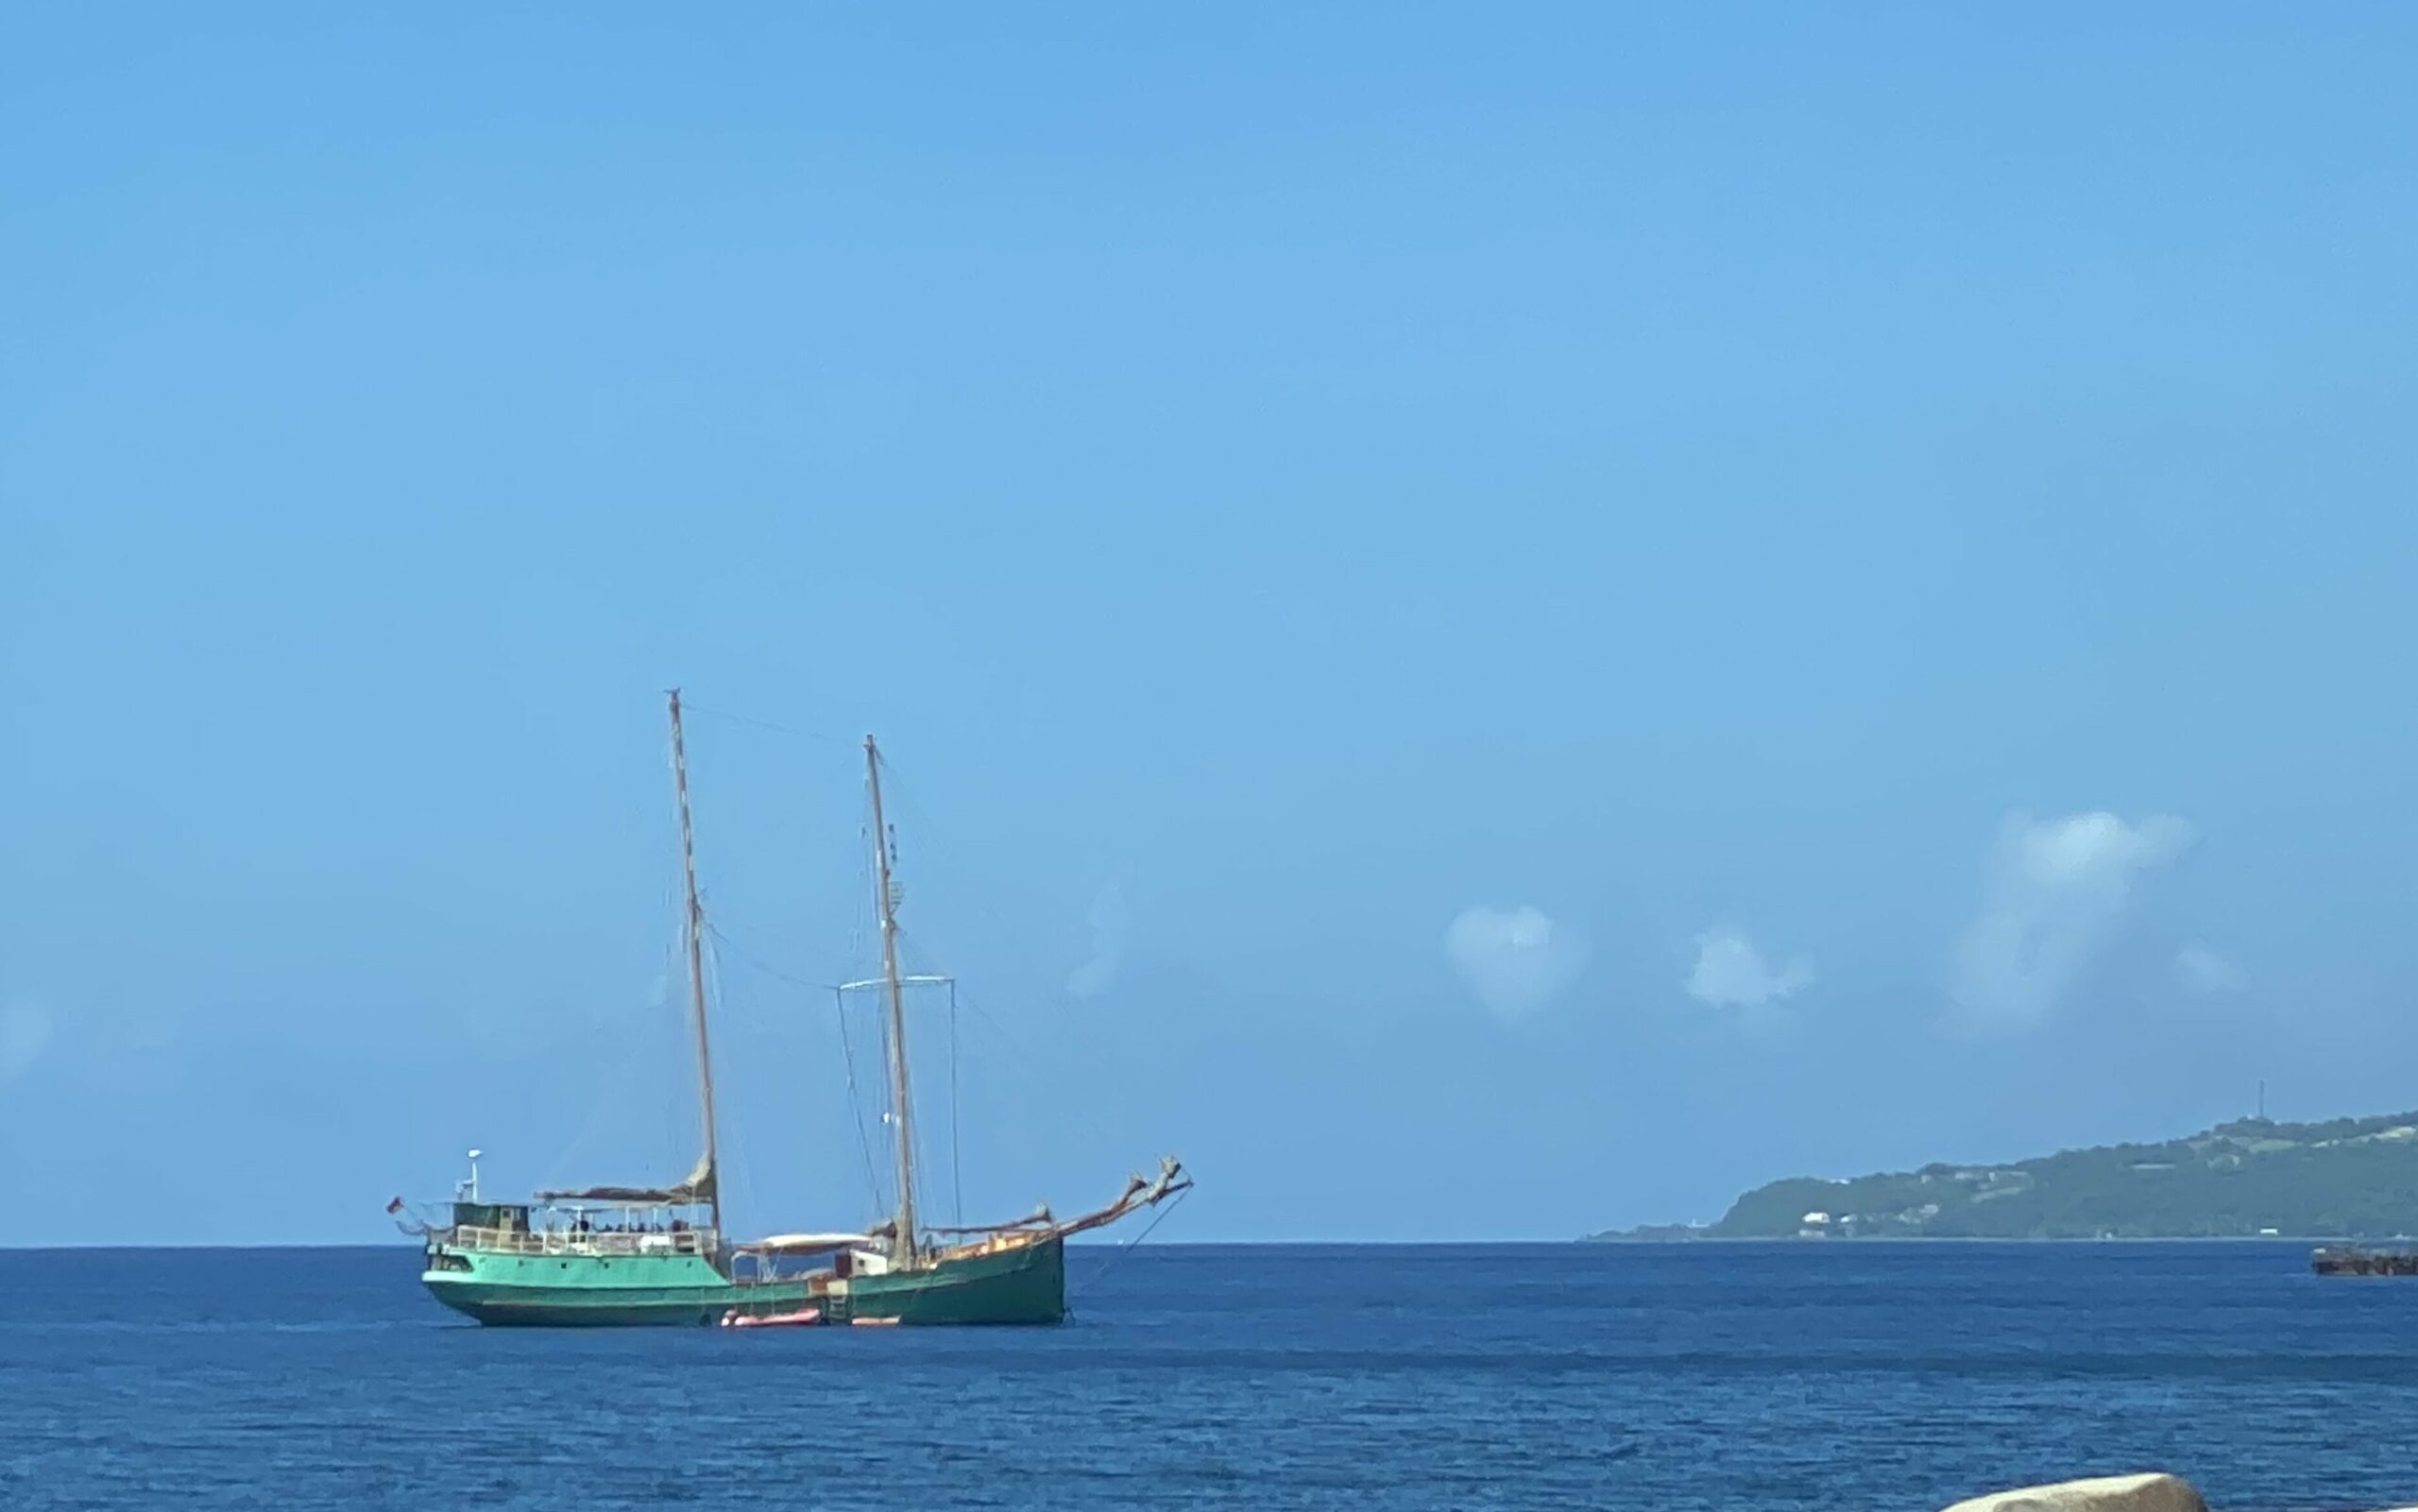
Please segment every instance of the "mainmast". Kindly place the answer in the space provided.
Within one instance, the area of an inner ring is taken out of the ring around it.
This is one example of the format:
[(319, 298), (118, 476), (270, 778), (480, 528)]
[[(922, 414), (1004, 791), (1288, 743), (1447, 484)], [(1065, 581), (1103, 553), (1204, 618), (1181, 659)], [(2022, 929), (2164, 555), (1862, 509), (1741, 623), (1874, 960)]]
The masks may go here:
[(668, 692), (673, 773), (678, 811), (685, 904), (687, 963), (700, 1086), (705, 1152), (702, 1172), (706, 1180), (713, 1230), (718, 1237), (722, 1230), (716, 1138), (717, 1130), (702, 961), (703, 914), (698, 893), (693, 858), (693, 842), (682, 730), (680, 691), (675, 688)]
[(898, 1206), (894, 1217), (894, 1266), (911, 1266), (917, 1256), (908, 1069), (904, 1034), (902, 986), (897, 963), (895, 906), (879, 778), (879, 757), (874, 738), (869, 734), (864, 741), (871, 800), (877, 897), (888, 1014), (887, 1045), (892, 1092)]

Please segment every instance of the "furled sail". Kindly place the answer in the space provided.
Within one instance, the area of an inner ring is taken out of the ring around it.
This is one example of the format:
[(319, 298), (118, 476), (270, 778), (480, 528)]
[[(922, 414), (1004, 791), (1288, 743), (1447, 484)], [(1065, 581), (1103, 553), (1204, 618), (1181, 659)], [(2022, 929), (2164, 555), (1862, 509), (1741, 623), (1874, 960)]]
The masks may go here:
[(839, 1249), (860, 1247), (873, 1242), (874, 1235), (847, 1232), (796, 1233), (774, 1235), (738, 1246), (738, 1250), (744, 1253), (806, 1255), (825, 1253)]
[(711, 1202), (717, 1193), (717, 1177), (710, 1155), (702, 1156), (687, 1179), (675, 1187), (662, 1188), (625, 1186), (598, 1186), (586, 1188), (542, 1190), (535, 1195), (540, 1200), (583, 1200), (670, 1204)]

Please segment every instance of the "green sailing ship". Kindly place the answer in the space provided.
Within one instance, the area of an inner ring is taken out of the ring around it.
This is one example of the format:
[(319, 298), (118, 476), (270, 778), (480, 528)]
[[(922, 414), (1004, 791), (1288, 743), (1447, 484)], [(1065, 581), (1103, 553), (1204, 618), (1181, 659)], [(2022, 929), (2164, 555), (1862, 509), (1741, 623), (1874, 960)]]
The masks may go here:
[(478, 1189), (477, 1164), (438, 1215), (406, 1223), (425, 1243), (424, 1286), (443, 1304), (487, 1325), (585, 1326), (826, 1324), (1054, 1324), (1066, 1317), (1064, 1245), (1070, 1236), (1110, 1224), (1189, 1190), (1190, 1179), (1171, 1157), (1153, 1178), (1132, 1177), (1115, 1201), (1079, 1216), (1060, 1220), (1046, 1208), (1015, 1223), (930, 1230), (918, 1223), (902, 978), (898, 963), (896, 905), (881, 796), (881, 757), (871, 736), (864, 742), (882, 961), (882, 993), (895, 1188), (895, 1211), (864, 1232), (790, 1232), (735, 1244), (724, 1231), (716, 1146), (717, 1129), (702, 953), (706, 924), (697, 888), (679, 692), (669, 694), (673, 767), (681, 844), (690, 1017), (693, 1025), (704, 1150), (686, 1179), (671, 1187), (612, 1185), (542, 1191), (520, 1202), (485, 1201)]

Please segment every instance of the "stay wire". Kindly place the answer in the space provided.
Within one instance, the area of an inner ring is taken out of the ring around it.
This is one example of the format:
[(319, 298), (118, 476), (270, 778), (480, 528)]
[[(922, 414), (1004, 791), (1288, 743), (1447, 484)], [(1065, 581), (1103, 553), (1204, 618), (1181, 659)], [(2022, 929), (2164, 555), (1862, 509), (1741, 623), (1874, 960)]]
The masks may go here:
[[(941, 869), (962, 877), (980, 877), (980, 870), (968, 867), (951, 847), (949, 830), (936, 822), (930, 808), (920, 801), (919, 784), (900, 773), (888, 752), (880, 755), (886, 802), (893, 812), (894, 836), (901, 820), (912, 828), (914, 852), (934, 858)], [(1086, 1016), (1073, 1011), (1066, 993), (1042, 990), (1017, 1000), (1030, 1005), (1030, 1028), (1062, 1030), (1096, 1044), (1105, 1043), (1115, 1064), (1147, 1064), (1147, 1058), (1129, 1035), (1120, 1032), (1116, 1017)], [(1012, 933), (1003, 943), (1008, 964), (1034, 983), (1052, 978), (1052, 971), (1044, 969), (1022, 933)], [(969, 996), (968, 1003), (999, 1034), (1008, 1038), (1006, 1028)], [(1096, 1120), (1085, 1130), (1106, 1143), (1118, 1144)], [(1014, 1045), (1029, 1065), (1039, 1067), (1025, 1045)], [(938, 960), (939, 952), (918, 952)], [(908, 930), (900, 929), (900, 940), (907, 941)]]
[(843, 993), (836, 987), (832, 990), (842, 1045), (850, 1117), (862, 1164), (870, 1200), (877, 1209), (881, 1204), (881, 1193), (862, 1113), (862, 1101), (857, 1079)]
[[(957, 1038), (955, 1021), (959, 999), (1025, 1069), (1017, 1079), (1030, 1092), (1047, 1098), (1064, 1080), (1064, 1069), (1051, 1067), (972, 994), (965, 992), (951, 978), (951, 1093), (955, 1096)], [(947, 848), (943, 830), (917, 799), (916, 784), (902, 779), (889, 754), (877, 753), (887, 805), (894, 812), (889, 832), (876, 837), (860, 830), (874, 844), (896, 850), (896, 819), (904, 818), (916, 836), (915, 847), (919, 853), (941, 856), (945, 870)], [(1050, 1097), (1057, 1118), (1072, 1118), (1079, 1130), (1107, 1148), (1118, 1144), (1098, 1119), (1076, 1102)], [(901, 926), (894, 933), (902, 955), (929, 969), (943, 958), (923, 948), (917, 933)], [(1073, 1028), (1075, 1019), (1053, 1000), (1061, 1023)], [(919, 1149), (918, 1169), (924, 1168), (931, 1154)], [(865, 871), (871, 871), (872, 846), (866, 846)]]
[(773, 978), (788, 984), (819, 992), (832, 990), (832, 984), (812, 981), (777, 969), (753, 957), (735, 943), (715, 924), (707, 922), (706, 931), (721, 949), (726, 950), (740, 963)]
[(953, 1223), (963, 1226), (962, 1160), (959, 1108), (959, 1027), (957, 984), (952, 980), (949, 985), (949, 1115), (950, 1154), (954, 1210)]
[(1118, 1248), (1115, 1252), (1075, 1288), (1074, 1295), (1080, 1297), (1088, 1291), (1132, 1249), (1148, 1238), (1157, 1226), (1188, 1198), (1193, 1188), (1186, 1186), (1160, 1208), (1143, 1230)]
[(741, 724), (748, 725), (772, 732), (844, 746), (855, 743), (844, 738), (785, 724), (753, 716), (713, 709), (684, 700), (682, 706), (684, 710)]
[(864, 1167), (869, 1196), (877, 1207), (882, 1199), (878, 1181), (875, 1174), (869, 1138), (862, 1116), (862, 1098), (855, 1065), (844, 999), (834, 984), (815, 982), (775, 968), (741, 950), (710, 921), (706, 929), (717, 943), (717, 955), (725, 950), (741, 964), (783, 983), (820, 993), (833, 993), (848, 1098), (849, 1119)]
[[(740, 1124), (727, 1125), (727, 1161), (736, 1179), (737, 1206), (743, 1212), (758, 1207), (748, 1155), (748, 1143)], [(719, 1016), (728, 1023), (728, 1002), (724, 986), (720, 934), (707, 923), (703, 955), (706, 971), (705, 991)], [(721, 1181), (724, 1172), (715, 1171), (716, 1181)], [(724, 1130), (717, 1129), (718, 1137)]]
[[(1025, 1067), (1026, 1087), (1046, 1098), (1060, 1088), (1064, 1078), (1052, 1075), (1051, 1067), (1024, 1045), (1001, 1020), (987, 1011), (972, 993), (963, 991), (961, 994), (963, 1007), (981, 1024), (990, 1029), (996, 1043), (1007, 1050)], [(1081, 1111), (1079, 1104), (1060, 1103), (1056, 1117), (1073, 1116), (1080, 1132), (1108, 1147), (1116, 1147), (1111, 1134), (1096, 1117)], [(898, 942), (919, 958), (929, 960), (929, 955), (919, 947), (915, 937), (903, 927), (897, 930)]]

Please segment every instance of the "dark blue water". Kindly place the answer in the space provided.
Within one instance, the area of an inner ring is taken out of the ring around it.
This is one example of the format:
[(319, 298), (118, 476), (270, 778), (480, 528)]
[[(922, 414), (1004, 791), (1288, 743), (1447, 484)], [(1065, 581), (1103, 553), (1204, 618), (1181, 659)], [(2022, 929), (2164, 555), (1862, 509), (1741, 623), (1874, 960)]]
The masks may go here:
[(2188, 1474), (2221, 1509), (2348, 1508), (2418, 1500), (2418, 1282), (2319, 1280), (2300, 1246), (1783, 1246), (1139, 1249), (1085, 1285), (1108, 1252), (1070, 1255), (1080, 1321), (1056, 1331), (488, 1332), (460, 1323), (419, 1293), (414, 1250), (0, 1252), (0, 1505), (26, 1507), (653, 1508), (1383, 1508), (1926, 1509), (2005, 1483), (2158, 1466)]

